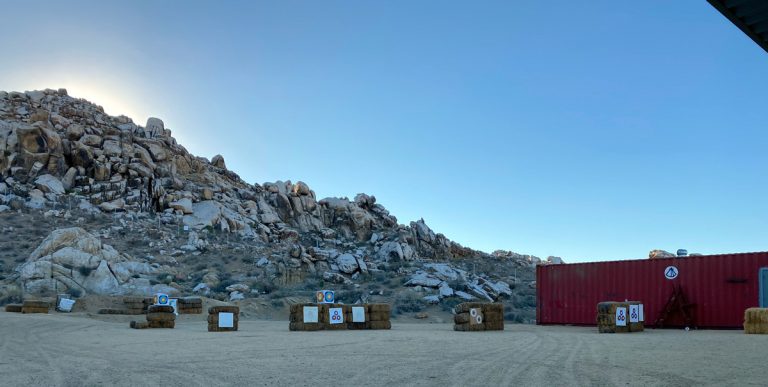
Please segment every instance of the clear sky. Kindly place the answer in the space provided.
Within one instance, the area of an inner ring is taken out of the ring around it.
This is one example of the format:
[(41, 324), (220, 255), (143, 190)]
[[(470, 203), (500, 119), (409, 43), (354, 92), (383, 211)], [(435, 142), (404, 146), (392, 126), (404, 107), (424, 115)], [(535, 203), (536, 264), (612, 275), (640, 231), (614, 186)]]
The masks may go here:
[(433, 229), (462, 244), (485, 251), (502, 249), (541, 256), (559, 255), (569, 262), (646, 257), (652, 248), (706, 253), (768, 251), (768, 55), (704, 1), (209, 1), (53, 1), (2, 1), (3, 32), (0, 37), (0, 91), (67, 87), (71, 95), (102, 104), (110, 115), (126, 114), (143, 126), (148, 116), (159, 116), (193, 154), (209, 157), (221, 152), (230, 168), (252, 184), (278, 180), (306, 181), (320, 197), (371, 193), (404, 224), (422, 217)]

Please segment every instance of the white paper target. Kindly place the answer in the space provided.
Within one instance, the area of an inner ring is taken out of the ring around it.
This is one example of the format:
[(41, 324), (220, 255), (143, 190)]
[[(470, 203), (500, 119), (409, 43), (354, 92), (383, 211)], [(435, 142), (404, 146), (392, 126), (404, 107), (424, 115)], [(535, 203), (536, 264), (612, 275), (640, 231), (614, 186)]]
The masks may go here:
[(177, 307), (178, 299), (170, 299), (169, 301), (169, 305), (173, 307), (173, 311), (175, 315), (178, 315), (178, 311)]
[(643, 304), (639, 304), (639, 321), (644, 322), (644, 308)]
[(627, 324), (627, 312), (626, 308), (621, 307), (616, 309), (616, 315), (615, 319), (616, 321), (616, 326), (626, 326)]
[(69, 312), (70, 312), (75, 302), (74, 300), (62, 298), (61, 300), (60, 298), (59, 304), (58, 306), (60, 311)]
[(352, 307), (352, 322), (358, 323), (359, 322), (365, 322), (365, 308), (363, 307)]
[(630, 323), (636, 323), (640, 321), (639, 318), (639, 305), (630, 305), (629, 310), (629, 319)]
[(329, 318), (330, 324), (340, 324), (344, 322), (344, 317), (343, 313), (342, 308), (329, 308)]
[(474, 308), (470, 309), (470, 316), (475, 317), (479, 314), (479, 313), (478, 309)]
[(306, 323), (317, 323), (318, 321), (318, 307), (309, 307), (305, 306), (303, 309), (303, 322)]
[(218, 326), (221, 328), (233, 328), (234, 326), (234, 322), (233, 313), (224, 312), (220, 312), (218, 315), (219, 323), (218, 321)]

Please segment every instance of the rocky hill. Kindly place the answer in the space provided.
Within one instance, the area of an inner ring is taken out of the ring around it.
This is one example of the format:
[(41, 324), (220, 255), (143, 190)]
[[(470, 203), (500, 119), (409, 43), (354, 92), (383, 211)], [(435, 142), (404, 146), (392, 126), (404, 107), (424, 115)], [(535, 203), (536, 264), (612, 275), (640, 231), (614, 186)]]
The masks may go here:
[(25, 92), (0, 92), (0, 302), (10, 302), (28, 294), (41, 295), (67, 292), (81, 297), (87, 295), (148, 294), (159, 291), (175, 294), (199, 294), (223, 300), (266, 300), (276, 308), (285, 302), (310, 297), (315, 289), (334, 288), (345, 303), (378, 299), (394, 302), (399, 313), (417, 312), (433, 304), (446, 309), (462, 300), (501, 300), (508, 304), (508, 319), (530, 321), (535, 309), (534, 270), (539, 258), (502, 251), (486, 254), (460, 245), (431, 230), (422, 219), (403, 226), (371, 195), (359, 194), (354, 198), (317, 198), (315, 192), (304, 182), (247, 183), (227, 167), (221, 154), (209, 159), (192, 155), (173, 138), (161, 119), (150, 118), (143, 127), (124, 116), (108, 116), (100, 106), (69, 96), (65, 89)]

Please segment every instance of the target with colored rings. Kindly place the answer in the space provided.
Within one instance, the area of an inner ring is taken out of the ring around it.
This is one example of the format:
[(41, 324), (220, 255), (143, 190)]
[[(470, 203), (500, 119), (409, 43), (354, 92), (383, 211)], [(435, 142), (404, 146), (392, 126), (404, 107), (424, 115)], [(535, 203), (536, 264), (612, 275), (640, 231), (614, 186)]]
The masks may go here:
[(334, 293), (329, 291), (325, 293), (325, 302), (331, 303), (334, 302)]
[(316, 299), (318, 303), (323, 302), (324, 300), (324, 292), (321, 291), (316, 293)]

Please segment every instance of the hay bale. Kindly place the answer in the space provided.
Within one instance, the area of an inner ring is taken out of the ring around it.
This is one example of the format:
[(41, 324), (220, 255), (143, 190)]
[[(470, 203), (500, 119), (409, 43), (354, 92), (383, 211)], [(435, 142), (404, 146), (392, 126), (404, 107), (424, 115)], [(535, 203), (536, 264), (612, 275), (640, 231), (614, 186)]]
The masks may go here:
[(35, 308), (49, 308), (52, 306), (50, 302), (46, 301), (38, 300), (24, 300), (22, 303), (23, 306)]
[(238, 325), (236, 322), (231, 328), (227, 328), (219, 327), (218, 324), (208, 324), (208, 331), (211, 332), (233, 332), (238, 330)]
[(175, 328), (175, 321), (170, 320), (172, 321), (148, 321), (149, 328), (164, 328), (171, 329)]
[(484, 324), (471, 324), (467, 323), (465, 324), (454, 324), (454, 330), (457, 331), (467, 332), (474, 331), (482, 331), (486, 330)]
[(22, 308), (21, 313), (26, 314), (36, 314), (34, 313), (42, 314), (46, 314), (49, 312), (49, 308), (45, 307), (29, 307), (24, 305)]
[(760, 308), (754, 307), (756, 308), (749, 308), (745, 310), (745, 316), (744, 321), (751, 323), (768, 323), (768, 308)]
[(768, 334), (768, 308), (749, 308), (745, 310), (744, 325), (744, 332), (747, 334)]
[(177, 302), (178, 305), (187, 306), (193, 306), (198, 308), (202, 308), (202, 299), (198, 297), (184, 297), (178, 299)]
[(371, 329), (370, 326), (370, 322), (365, 322), (359, 323), (361, 322), (353, 323), (355, 322), (350, 322), (348, 323), (347, 324), (347, 329), (352, 330), (362, 330)]
[(306, 323), (297, 322), (289, 324), (289, 331), (316, 331), (323, 330), (324, 327), (323, 324), (317, 323)]
[(20, 304), (7, 304), (9, 305), (5, 305), (5, 310), (6, 312), (17, 313), (21, 313), (22, 311), (22, 307), (24, 307)]
[(460, 313), (466, 313), (470, 311), (470, 309), (477, 308), (478, 308), (482, 309), (483, 303), (473, 302), (466, 302), (464, 303), (458, 304), (454, 309), (457, 314)]
[(142, 309), (126, 309), (124, 314), (129, 315), (138, 315), (145, 314), (145, 311)]
[(131, 296), (127, 296), (123, 297), (123, 303), (128, 304), (143, 304), (144, 299), (143, 297)]
[(142, 303), (146, 305), (153, 305), (155, 302), (153, 297), (146, 297), (142, 299)]
[(465, 313), (461, 313), (454, 315), (454, 323), (457, 324), (468, 324), (471, 318), (468, 312), (463, 312)]
[(221, 312), (231, 313), (235, 314), (239, 314), (239, 307), (237, 306), (231, 306), (226, 305), (222, 306), (213, 306), (208, 309), (209, 314), (217, 314)]
[(202, 308), (181, 308), (178, 310), (179, 314), (202, 314)]
[[(209, 314), (207, 320), (208, 324), (218, 324), (219, 322), (219, 315), (217, 314)], [(239, 322), (239, 318), (237, 315), (233, 315), (233, 323), (236, 324)]]
[(501, 321), (502, 322), (504, 321), (504, 317), (503, 313), (500, 313), (496, 311), (487, 312), (483, 311), (483, 318), (485, 322), (497, 322)]
[[(598, 314), (597, 317), (598, 333), (630, 333), (630, 325), (628, 313), (629, 313), (629, 303), (619, 302), (602, 302), (597, 305)], [(620, 326), (616, 325), (616, 312), (618, 308), (624, 308), (625, 312), (626, 324), (625, 326)]]
[(390, 313), (386, 312), (372, 312), (367, 314), (369, 315), (367, 316), (369, 321), (389, 321), (390, 319)]
[(482, 304), (481, 308), (484, 316), (487, 318), (487, 315), (491, 314), (495, 315), (497, 314), (502, 316), (503, 319), (504, 309), (504, 307), (502, 303), (484, 303), (486, 304)]
[(131, 321), (130, 324), (130, 328), (137, 329), (145, 329), (149, 328), (149, 322), (133, 321)]
[(175, 321), (176, 317), (174, 313), (160, 312), (149, 312), (146, 317), (147, 321), (152, 322)]
[(148, 308), (148, 313), (172, 313), (174, 312), (174, 308), (172, 306), (168, 305), (150, 305)]
[(368, 308), (367, 312), (372, 314), (373, 313), (386, 313), (387, 315), (391, 314), (391, 305), (389, 304), (377, 303), (379, 304), (368, 304)]
[[(630, 332), (640, 332), (644, 331), (644, 321), (632, 322), (631, 321), (631, 316), (628, 316), (627, 320)], [(638, 306), (642, 304), (642, 302), (636, 301), (628, 301), (625, 303), (629, 306), (626, 307), (633, 306)], [(629, 313), (629, 308), (628, 310), (628, 315)], [(639, 315), (638, 318), (639, 320)]]
[(389, 321), (371, 321), (367, 324), (369, 324), (369, 329), (376, 330), (387, 330), (391, 329), (391, 322)]

